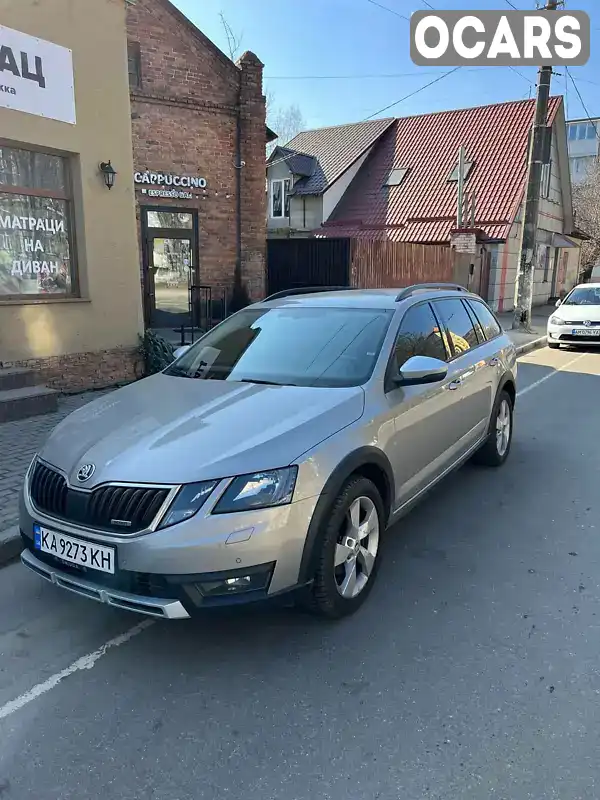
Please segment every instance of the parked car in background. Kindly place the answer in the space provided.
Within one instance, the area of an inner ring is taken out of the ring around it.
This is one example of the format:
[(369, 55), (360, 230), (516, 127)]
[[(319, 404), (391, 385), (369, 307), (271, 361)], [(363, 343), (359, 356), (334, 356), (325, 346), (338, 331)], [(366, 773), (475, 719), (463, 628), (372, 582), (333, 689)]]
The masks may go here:
[(417, 285), (405, 289), (283, 292), (234, 314), (201, 338), (163, 372), (114, 392), (69, 415), (55, 430), (28, 470), (21, 499), (21, 528), (24, 542), (23, 565), (61, 587), (114, 606), (164, 618), (184, 618), (203, 608), (279, 598), (299, 600), (324, 617), (339, 618), (356, 610), (370, 594), (382, 559), (381, 540), (387, 528), (432, 486), (472, 456), (487, 466), (502, 466), (511, 451), (517, 370), (515, 348), (483, 300), (455, 285)]
[(575, 287), (561, 300), (556, 302), (557, 310), (549, 319), (547, 328), (548, 340), (548, 347), (552, 349), (559, 349), (562, 344), (572, 346), (583, 345), (587, 347), (600, 345), (600, 283), (585, 283)]

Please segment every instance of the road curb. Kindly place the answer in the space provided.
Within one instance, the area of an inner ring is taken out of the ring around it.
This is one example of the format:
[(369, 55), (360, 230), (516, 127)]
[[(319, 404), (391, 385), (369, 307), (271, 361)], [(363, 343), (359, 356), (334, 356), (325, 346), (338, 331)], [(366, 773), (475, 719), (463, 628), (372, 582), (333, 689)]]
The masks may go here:
[(517, 346), (517, 355), (520, 356), (546, 346), (547, 344), (547, 336), (544, 336), (537, 339), (522, 345)]
[(18, 526), (14, 526), (0, 533), (0, 568), (15, 560), (20, 554), (23, 548)]

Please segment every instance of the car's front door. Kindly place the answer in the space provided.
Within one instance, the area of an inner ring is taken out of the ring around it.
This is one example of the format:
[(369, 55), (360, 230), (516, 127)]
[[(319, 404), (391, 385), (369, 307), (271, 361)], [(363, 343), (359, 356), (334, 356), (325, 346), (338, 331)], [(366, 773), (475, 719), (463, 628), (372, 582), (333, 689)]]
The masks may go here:
[(463, 299), (457, 297), (433, 301), (433, 307), (437, 316), (444, 326), (448, 346), (454, 353), (449, 365), (449, 379), (457, 402), (454, 406), (452, 420), (454, 442), (452, 459), (457, 460), (476, 445), (483, 437), (489, 425), (495, 370), (490, 368), (491, 362), (489, 356), (492, 348), (485, 347), (485, 338), (480, 324)]
[[(386, 399), (393, 417), (395, 427), (390, 455), (395, 475), (396, 493), (395, 510), (411, 500), (443, 473), (451, 465), (455, 438), (453, 423), (457, 415), (458, 392), (452, 385), (455, 376), (452, 371), (445, 380), (432, 384), (401, 387), (387, 386)], [(423, 302), (408, 309), (400, 325), (394, 348), (390, 370), (397, 373), (411, 356), (422, 355), (449, 362), (453, 352), (447, 349), (446, 339), (429, 302)]]

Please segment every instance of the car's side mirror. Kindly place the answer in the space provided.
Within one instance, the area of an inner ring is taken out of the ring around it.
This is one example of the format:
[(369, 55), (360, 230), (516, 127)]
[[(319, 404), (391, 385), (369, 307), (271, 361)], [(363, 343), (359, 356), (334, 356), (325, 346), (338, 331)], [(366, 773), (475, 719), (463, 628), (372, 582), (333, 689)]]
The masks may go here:
[(556, 309), (557, 308), (562, 304), (562, 300), (561, 299), (557, 299), (555, 305)]
[(183, 345), (185, 346), (181, 346), (174, 351), (174, 358), (175, 360), (179, 358), (183, 355), (190, 349), (190, 345)]
[(448, 373), (448, 367), (446, 363), (438, 359), (425, 356), (413, 356), (406, 361), (397, 375), (393, 380), (396, 385), (401, 386), (422, 385), (427, 384), (436, 383), (444, 379)]

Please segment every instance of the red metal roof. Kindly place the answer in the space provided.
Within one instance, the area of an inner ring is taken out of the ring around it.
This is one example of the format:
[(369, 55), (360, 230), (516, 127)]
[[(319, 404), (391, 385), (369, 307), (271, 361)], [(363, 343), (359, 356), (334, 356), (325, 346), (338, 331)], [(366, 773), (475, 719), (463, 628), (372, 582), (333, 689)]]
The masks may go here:
[[(457, 163), (460, 145), (466, 148), (467, 160), (475, 163), (465, 183), (465, 191), (476, 196), (476, 227), (485, 231), (490, 239), (503, 239), (507, 237), (524, 190), (526, 176), (528, 135), (533, 123), (535, 100), (527, 100), (397, 119), (382, 137), (341, 200), (330, 219), (315, 233), (319, 236), (342, 237), (347, 236), (413, 242), (449, 242), (451, 229), (456, 228), (457, 184), (447, 180)], [(409, 172), (399, 186), (384, 186), (391, 169), (409, 168)], [(563, 97), (554, 97), (550, 99), (549, 124), (553, 122)]]

